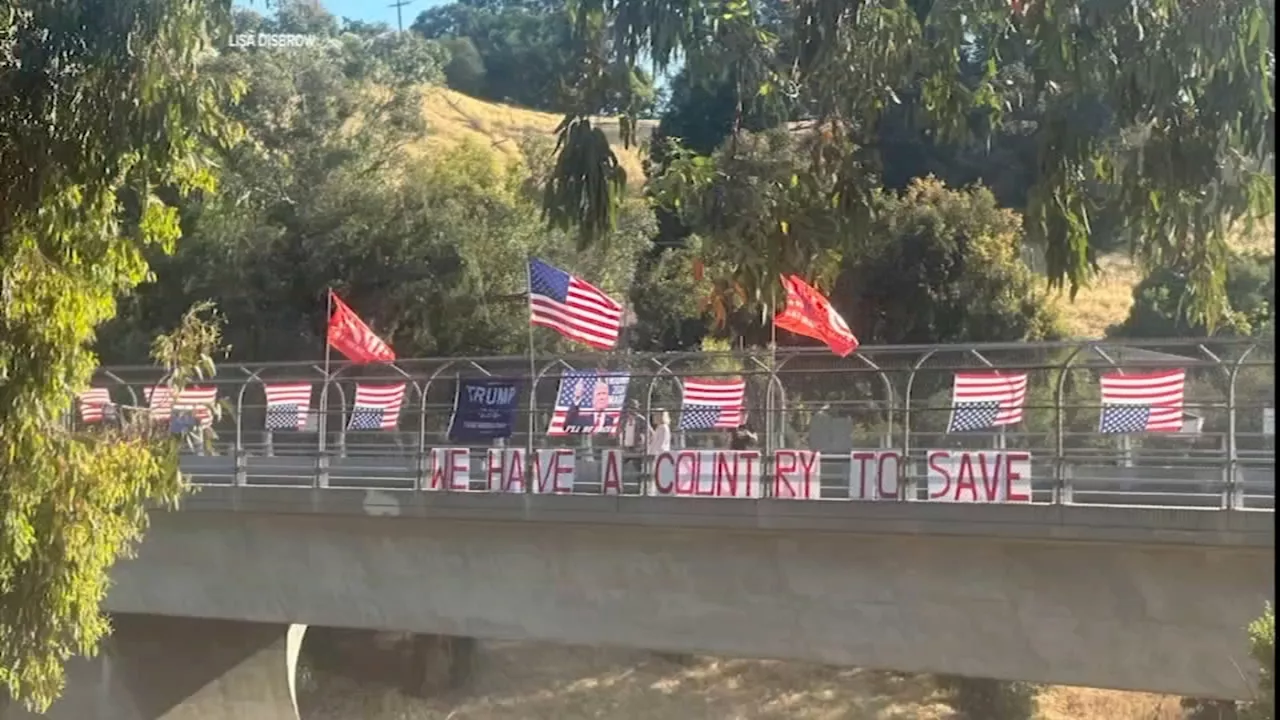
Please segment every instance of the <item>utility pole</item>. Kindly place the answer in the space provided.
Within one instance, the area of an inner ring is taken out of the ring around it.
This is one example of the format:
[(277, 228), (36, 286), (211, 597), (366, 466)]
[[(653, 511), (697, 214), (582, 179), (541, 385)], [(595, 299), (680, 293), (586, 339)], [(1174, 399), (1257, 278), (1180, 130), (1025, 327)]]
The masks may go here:
[(406, 6), (411, 4), (416, 0), (398, 0), (392, 3), (387, 7), (394, 7), (397, 12), (397, 18), (398, 30), (401, 34), (403, 31), (403, 26), (401, 9)]

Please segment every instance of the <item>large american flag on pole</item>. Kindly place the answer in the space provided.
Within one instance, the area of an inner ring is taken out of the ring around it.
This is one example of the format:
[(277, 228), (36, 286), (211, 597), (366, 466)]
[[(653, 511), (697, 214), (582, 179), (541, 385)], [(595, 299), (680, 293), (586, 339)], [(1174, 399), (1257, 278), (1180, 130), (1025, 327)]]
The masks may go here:
[(1183, 426), (1185, 370), (1178, 369), (1143, 373), (1105, 373), (1100, 377), (1102, 407), (1099, 432), (1106, 434), (1149, 432), (1180, 432)]
[(356, 394), (348, 425), (348, 430), (394, 430), (397, 426), (406, 386), (403, 382), (398, 384), (357, 384)]
[(77, 395), (77, 400), (81, 418), (84, 423), (98, 423), (107, 418), (114, 417), (117, 408), (111, 400), (109, 392), (107, 388), (91, 388)]
[(569, 338), (597, 349), (611, 349), (617, 345), (623, 318), (623, 309), (621, 305), (592, 285), (562, 270), (536, 259), (529, 259), (529, 299), (531, 324), (550, 328)]
[(304, 429), (308, 418), (312, 387), (311, 383), (265, 383), (266, 408), (265, 425), (267, 430)]
[(734, 429), (740, 426), (743, 420), (746, 385), (745, 380), (718, 380), (690, 379), (683, 382), (682, 399), (682, 411), (678, 429), (686, 430)]
[(954, 377), (952, 412), (948, 427), (948, 433), (972, 431), (1016, 424), (1022, 420), (1029, 378), (1026, 373), (1002, 373), (995, 371), (980, 372), (957, 372)]

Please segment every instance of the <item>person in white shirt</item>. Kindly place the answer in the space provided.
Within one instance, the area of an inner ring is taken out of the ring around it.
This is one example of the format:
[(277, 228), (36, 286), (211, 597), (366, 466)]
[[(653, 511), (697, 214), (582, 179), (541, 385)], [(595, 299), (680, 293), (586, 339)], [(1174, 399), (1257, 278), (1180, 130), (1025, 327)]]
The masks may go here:
[(652, 458), (662, 453), (671, 451), (671, 434), (669, 414), (665, 411), (658, 411), (655, 415), (655, 423), (649, 434), (646, 455)]

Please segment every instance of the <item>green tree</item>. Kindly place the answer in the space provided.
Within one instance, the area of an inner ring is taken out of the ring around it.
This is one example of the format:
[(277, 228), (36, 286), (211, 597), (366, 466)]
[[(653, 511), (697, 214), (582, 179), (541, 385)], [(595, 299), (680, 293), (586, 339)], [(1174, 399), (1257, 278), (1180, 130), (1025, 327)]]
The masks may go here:
[(441, 39), (441, 44), (449, 53), (450, 58), (444, 69), (446, 79), (449, 87), (472, 96), (481, 97), (485, 91), (487, 80), (487, 72), (483, 58), (470, 38), (450, 38)]
[[(691, 247), (711, 289), (710, 312), (732, 334), (761, 345), (770, 337), (769, 310), (781, 302), (774, 278), (758, 275), (771, 267), (816, 279), (864, 343), (929, 343), (1044, 339), (1058, 334), (1057, 321), (1034, 274), (1021, 259), (1023, 236), (1018, 214), (998, 208), (992, 193), (983, 189), (951, 190), (935, 180), (917, 181), (903, 193), (875, 192), (868, 199), (874, 218), (858, 236), (846, 235), (840, 212), (827, 201), (827, 187), (802, 174), (807, 151), (815, 140), (778, 131), (757, 135), (743, 134), (710, 157), (677, 150), (667, 172), (653, 180), (651, 190), (663, 206), (676, 212), (698, 240)], [(749, 287), (770, 294), (760, 299), (751, 297)]]
[[(120, 318), (104, 329), (98, 348), (109, 361), (137, 362), (155, 329), (172, 325), (180, 308), (197, 298), (213, 297), (232, 320), (232, 344), (241, 354), (260, 350), (281, 357), (262, 343), (297, 343), (299, 320), (323, 324), (323, 291), (331, 276), (318, 281), (296, 271), (314, 261), (313, 239), (346, 223), (368, 221), (369, 215), (348, 221), (342, 202), (360, 203), (366, 212), (394, 222), (396, 215), (375, 211), (379, 198), (368, 199), (369, 193), (397, 188), (407, 147), (421, 138), (426, 126), (421, 109), (423, 81), (439, 81), (444, 51), (426, 40), (406, 38), (401, 44), (383, 37), (343, 33), (335, 43), (268, 53), (228, 50), (203, 69), (207, 77), (232, 79), (246, 88), (239, 102), (222, 108), (244, 128), (243, 137), (220, 152), (223, 179), (218, 193), (199, 193), (182, 204), (182, 222), (189, 242), (172, 258), (156, 252), (151, 259), (159, 277), (140, 294), (125, 301)], [(303, 321), (303, 342), (313, 349), (316, 328)], [(300, 315), (298, 302), (279, 303), (282, 292), (307, 300)], [(268, 320), (284, 318), (292, 334), (273, 334), (281, 328)]]
[(98, 325), (115, 313), (115, 296), (131, 289), (148, 275), (143, 248), (171, 249), (179, 235), (177, 212), (160, 198), (213, 185), (201, 140), (227, 141), (219, 80), (199, 73), (200, 62), (225, 26), (228, 3), (166, 0), (33, 0), (0, 5), (0, 512), (6, 519), (0, 526), (0, 684), (31, 707), (44, 708), (60, 693), (64, 662), (70, 655), (93, 653), (108, 624), (99, 611), (111, 564), (139, 538), (149, 502), (175, 500), (180, 489), (175, 444), (132, 429), (90, 435), (68, 431), (63, 421), (74, 393), (86, 388), (97, 361), (89, 346)]
[(1273, 607), (1268, 603), (1262, 616), (1249, 625), (1248, 629), (1250, 640), (1250, 656), (1259, 666), (1258, 692), (1254, 699), (1243, 708), (1242, 720), (1275, 720), (1275, 620)]
[[(801, 176), (821, 188), (851, 234), (861, 233), (871, 216), (871, 192), (879, 184), (872, 140), (880, 121), (905, 88), (915, 89), (936, 132), (945, 138), (967, 139), (974, 109), (983, 109), (984, 125), (997, 124), (1011, 94), (1028, 91), (998, 81), (1005, 56), (1013, 57), (1033, 80), (1029, 105), (1043, 108), (1037, 134), (1038, 157), (1030, 178), (1024, 214), (1029, 244), (1044, 248), (1051, 281), (1076, 289), (1089, 281), (1092, 268), (1091, 201), (1101, 191), (1115, 197), (1113, 212), (1138, 255), (1150, 263), (1190, 266), (1193, 312), (1211, 323), (1225, 307), (1225, 238), (1235, 220), (1272, 211), (1274, 155), (1274, 4), (1264, 0), (1191, 2), (1168, 0), (1134, 6), (1096, 0), (1066, 5), (1052, 0), (1007, 3), (985, 0), (848, 3), (843, 0), (800, 0), (788, 14), (790, 31), (775, 33), (765, 5), (738, 0), (712, 4), (673, 0), (656, 8), (639, 0), (582, 0), (573, 4), (573, 40), (579, 56), (570, 107), (562, 127), (561, 162), (543, 200), (549, 222), (560, 228), (576, 227), (585, 246), (598, 241), (613, 222), (626, 185), (611, 148), (588, 120), (607, 103), (613, 66), (651, 59), (661, 72), (679, 55), (690, 68), (706, 69), (709, 53), (738, 73), (738, 100), (780, 92), (796, 99), (813, 122), (817, 143)], [(773, 277), (787, 265), (786, 253), (763, 253), (731, 266), (751, 305), (766, 305)], [(960, 70), (966, 54), (972, 46), (988, 47), (977, 83)], [(775, 222), (793, 222), (782, 205)], [(1106, 108), (1105, 116), (1083, 112), (1088, 108)]]
[(1043, 340), (1061, 336), (1058, 319), (1037, 276), (1022, 262), (1022, 225), (1016, 213), (999, 208), (991, 191), (981, 188), (954, 191), (936, 180), (916, 180), (905, 192), (879, 194), (876, 203), (875, 219), (864, 245), (846, 254), (832, 297), (850, 324), (867, 343), (906, 344)]
[[(1158, 269), (1148, 275), (1133, 290), (1134, 303), (1125, 322), (1108, 329), (1108, 335), (1119, 337), (1140, 337), (1163, 338), (1204, 336), (1210, 333), (1209, 327), (1190, 312), (1190, 273), (1169, 267)], [(1215, 332), (1221, 335), (1244, 336), (1259, 336), (1272, 330), (1275, 299), (1275, 273), (1274, 256), (1242, 253), (1232, 253), (1226, 269), (1226, 287), (1229, 306), (1215, 324)]]
[[(579, 75), (569, 5), (552, 0), (461, 0), (433, 7), (421, 13), (412, 26), (415, 32), (428, 39), (444, 41), (466, 59), (474, 49), (479, 63), (469, 59), (450, 76), (450, 87), (492, 101), (516, 104), (540, 110), (561, 111), (567, 109), (565, 82)], [(620, 112), (624, 107), (643, 115), (651, 113), (657, 97), (651, 75), (637, 67), (614, 63), (604, 70), (609, 86), (596, 113)], [(484, 67), (483, 82), (476, 83), (475, 67)], [(454, 78), (462, 79), (462, 84), (454, 84)]]
[[(361, 113), (361, 83), (340, 73), (285, 73), (273, 64), (312, 63), (304, 54), (290, 61), (275, 53), (246, 76), (251, 91), (236, 112), (243, 115), (247, 140), (227, 156), (221, 192), (187, 206), (187, 239), (173, 258), (157, 259), (159, 277), (139, 290), (118, 320), (103, 331), (99, 348), (110, 360), (134, 364), (148, 336), (173, 321), (174, 309), (200, 296), (215, 299), (230, 319), (227, 336), (236, 358), (250, 360), (313, 360), (324, 346), (325, 287), (333, 287), (404, 356), (520, 353), (526, 347), (525, 259), (533, 254), (578, 272), (617, 297), (626, 297), (639, 256), (655, 233), (653, 214), (640, 200), (628, 203), (609, 249), (576, 256), (564, 235), (544, 228), (527, 180), (547, 153), (530, 149), (530, 161), (514, 164), (487, 147), (464, 145), (422, 156), (412, 148), (419, 138), (389, 113)], [(328, 96), (330, 113), (293, 114), (272, 100), (277, 96), (299, 107)], [(534, 333), (543, 350), (567, 347), (551, 333)], [(278, 78), (314, 78), (310, 85), (274, 82)], [(357, 132), (337, 132), (355, 117), (361, 118)], [(382, 100), (394, 109), (397, 101), (386, 95)]]
[(668, 249), (655, 247), (641, 257), (630, 295), (631, 301), (637, 320), (629, 340), (630, 349), (641, 351), (659, 352), (697, 349), (708, 330), (704, 302), (707, 292), (705, 284), (696, 277), (694, 267), (695, 253), (687, 248)]

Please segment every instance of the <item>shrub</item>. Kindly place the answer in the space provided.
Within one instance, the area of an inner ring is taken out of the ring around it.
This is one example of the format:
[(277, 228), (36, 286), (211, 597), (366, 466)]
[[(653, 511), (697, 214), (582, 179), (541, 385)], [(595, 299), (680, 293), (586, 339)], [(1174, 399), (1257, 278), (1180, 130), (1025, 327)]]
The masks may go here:
[(1238, 705), (1233, 701), (1228, 701), (1200, 698), (1183, 698), (1180, 704), (1183, 711), (1183, 720), (1235, 720), (1239, 719)]
[(1258, 691), (1253, 701), (1246, 704), (1241, 715), (1243, 720), (1275, 720), (1275, 698), (1274, 675), (1275, 652), (1274, 641), (1275, 630), (1274, 623), (1274, 611), (1272, 606), (1268, 603), (1262, 616), (1249, 625), (1248, 630), (1251, 643), (1250, 655), (1259, 667)]
[(949, 696), (952, 708), (970, 720), (1031, 720), (1036, 709), (1036, 686), (1030, 683), (1001, 681), (992, 679), (944, 676), (939, 679), (939, 685)]

